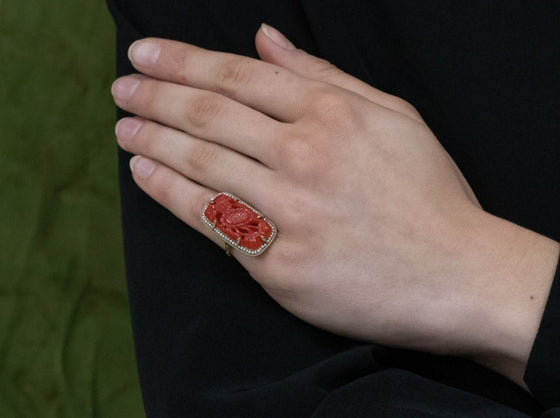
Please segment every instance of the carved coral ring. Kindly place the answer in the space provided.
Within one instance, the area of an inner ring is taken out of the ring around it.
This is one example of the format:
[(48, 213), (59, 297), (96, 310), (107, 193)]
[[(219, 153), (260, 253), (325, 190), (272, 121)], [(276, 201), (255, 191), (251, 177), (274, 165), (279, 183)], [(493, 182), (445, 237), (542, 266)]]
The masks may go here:
[(222, 192), (213, 197), (204, 207), (201, 218), (204, 224), (221, 238), (225, 241), (225, 248), (228, 255), (231, 247), (235, 248), (243, 253), (251, 256), (255, 256), (259, 255), (269, 247), (277, 234), (277, 229), (273, 222), (268, 219), (260, 212), (245, 202), (233, 195), (229, 193)]

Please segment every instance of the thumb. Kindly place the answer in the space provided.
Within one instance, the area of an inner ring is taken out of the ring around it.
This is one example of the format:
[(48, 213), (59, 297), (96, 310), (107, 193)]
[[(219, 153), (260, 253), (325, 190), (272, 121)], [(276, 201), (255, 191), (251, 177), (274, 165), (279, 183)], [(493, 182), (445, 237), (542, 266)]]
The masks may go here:
[(375, 88), (342, 71), (329, 62), (309, 54), (302, 50), (297, 48), (279, 31), (271, 26), (263, 23), (257, 32), (255, 42), (259, 57), (264, 61), (269, 62), (290, 70), (306, 78), (331, 84), (359, 94), (369, 100), (423, 122), (415, 108), (403, 99), (389, 94)]

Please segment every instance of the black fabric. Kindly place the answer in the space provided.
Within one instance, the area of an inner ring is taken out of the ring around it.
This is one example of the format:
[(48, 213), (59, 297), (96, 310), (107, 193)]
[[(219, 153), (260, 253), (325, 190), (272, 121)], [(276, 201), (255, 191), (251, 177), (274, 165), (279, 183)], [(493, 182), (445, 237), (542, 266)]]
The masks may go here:
[[(538, 402), (503, 377), (467, 361), (383, 348), (335, 336), (307, 325), (277, 306), (233, 259), (171, 215), (134, 185), (128, 167), (129, 155), (120, 151), (119, 158), (126, 266), (137, 357), (146, 412), (149, 417), (370, 417), (475, 416), (479, 417), (560, 416), (560, 365), (558, 360), (560, 296), (558, 274), (527, 370), (527, 380)], [(171, 38), (214, 49), (256, 57), (252, 38), (260, 23), (265, 21), (283, 31), (297, 46), (333, 62), (337, 66), (372, 85), (412, 102), (464, 173), (485, 210), (554, 239), (560, 239), (560, 107), (557, 102), (560, 95), (560, 2), (507, 1), (323, 0), (237, 0), (107, 0), (117, 26), (117, 75), (133, 72), (125, 51), (134, 40), (147, 36)]]

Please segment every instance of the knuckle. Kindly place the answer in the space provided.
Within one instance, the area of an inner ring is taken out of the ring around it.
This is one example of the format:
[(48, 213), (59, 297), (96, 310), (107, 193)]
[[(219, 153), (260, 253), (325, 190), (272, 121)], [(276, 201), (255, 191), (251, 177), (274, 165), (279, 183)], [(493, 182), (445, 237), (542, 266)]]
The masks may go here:
[(324, 88), (312, 93), (309, 100), (311, 117), (322, 125), (333, 128), (346, 126), (354, 121), (356, 113), (354, 107), (345, 95), (340, 90), (331, 88)]
[(327, 142), (306, 132), (302, 132), (298, 134), (294, 134), (287, 140), (283, 141), (283, 148), (280, 154), (282, 159), (285, 163), (286, 169), (307, 182), (312, 181), (318, 177), (323, 170), (328, 168), (330, 157), (329, 151), (327, 148)]
[(169, 55), (169, 65), (168, 70), (172, 75), (174, 79), (176, 78), (179, 84), (188, 85), (192, 82), (192, 62), (196, 59), (193, 54), (190, 48), (181, 47), (174, 50), (172, 54)]
[(147, 156), (154, 158), (158, 158), (161, 153), (161, 143), (157, 139), (158, 137), (156, 132), (150, 132), (147, 134), (142, 136), (142, 137), (138, 142), (138, 147), (140, 152)]
[(239, 86), (243, 86), (249, 84), (253, 79), (255, 68), (254, 63), (248, 59), (243, 57), (236, 57), (230, 59), (220, 66), (217, 72), (216, 78), (217, 88), (220, 93), (227, 95), (231, 95)]
[(137, 94), (130, 98), (140, 106), (150, 112), (155, 108), (159, 101), (160, 91), (160, 84), (151, 80), (142, 80), (137, 90)]
[(332, 79), (333, 76), (339, 75), (342, 71), (328, 61), (324, 59), (317, 59), (317, 60), (313, 69), (313, 74), (317, 79), (326, 81)]
[(155, 123), (151, 121), (145, 121), (142, 127), (134, 139), (135, 145), (136, 143), (135, 151), (141, 154), (157, 159), (161, 153), (162, 146), (160, 139), (162, 136), (162, 129)]
[(199, 129), (206, 127), (210, 123), (218, 116), (222, 107), (218, 96), (203, 94), (193, 99), (191, 103), (187, 107), (186, 118), (189, 126)]
[(313, 161), (318, 158), (318, 153), (314, 151), (312, 142), (302, 137), (297, 137), (285, 143), (283, 159), (286, 163), (286, 166), (294, 173), (308, 172), (309, 171)]
[(150, 181), (149, 187), (151, 191), (150, 195), (151, 194), (155, 200), (161, 204), (166, 207), (170, 206), (174, 198), (176, 198), (176, 194), (174, 192), (174, 181), (172, 177), (169, 173), (162, 173), (161, 170), (156, 170), (152, 175)]
[(310, 219), (313, 219), (314, 213), (308, 208), (312, 207), (312, 198), (309, 197), (308, 193), (297, 190), (295, 189), (286, 194), (286, 197), (276, 203), (278, 213), (281, 213), (281, 220), (282, 224), (290, 228), (298, 228), (298, 232), (305, 232), (311, 225)]
[(419, 114), (415, 107), (407, 101), (397, 96), (389, 95), (387, 98), (388, 107), (402, 113), (409, 115), (419, 116)]
[(294, 292), (303, 286), (300, 267), (304, 264), (301, 247), (292, 243), (288, 245), (277, 243), (275, 247), (270, 249), (270, 253), (266, 261), (262, 266), (258, 279), (261, 284), (266, 288), (284, 292)]
[(304, 161), (316, 153), (314, 148), (313, 141), (308, 138), (305, 134), (300, 134), (294, 136), (284, 143), (284, 151), (288, 161), (297, 161), (302, 160)]
[(185, 155), (184, 159), (186, 164), (190, 171), (203, 175), (215, 161), (217, 157), (217, 148), (209, 143), (201, 142), (193, 145)]

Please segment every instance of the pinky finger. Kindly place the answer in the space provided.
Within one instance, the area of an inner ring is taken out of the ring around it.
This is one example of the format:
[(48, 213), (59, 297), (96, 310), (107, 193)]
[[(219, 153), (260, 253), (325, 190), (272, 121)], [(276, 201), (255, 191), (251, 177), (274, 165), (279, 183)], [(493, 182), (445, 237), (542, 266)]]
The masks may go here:
[(130, 161), (130, 166), (134, 180), (139, 187), (151, 197), (169, 210), (181, 220), (211, 240), (224, 249), (224, 242), (203, 225), (201, 218), (202, 210), (206, 203), (217, 193), (213, 190), (204, 187), (196, 183), (157, 161), (136, 155)]

